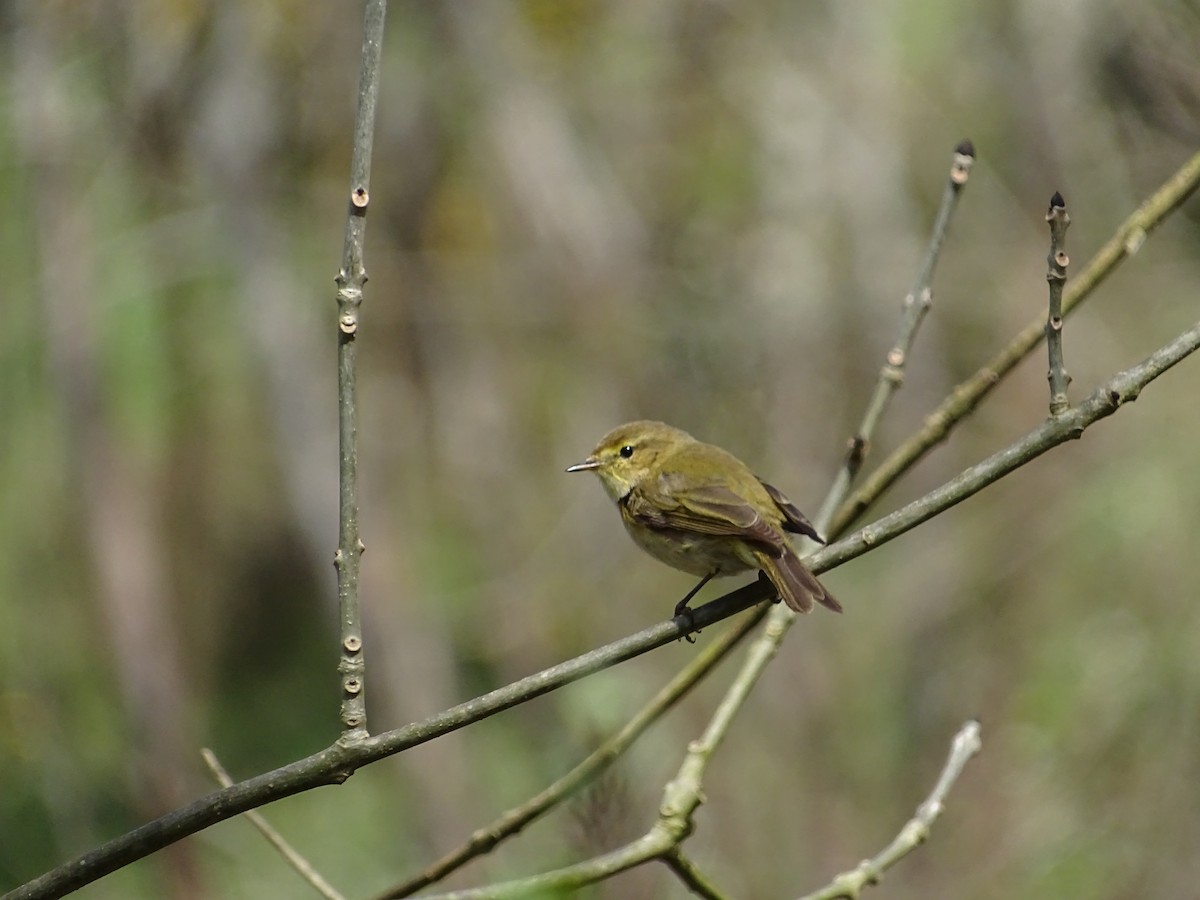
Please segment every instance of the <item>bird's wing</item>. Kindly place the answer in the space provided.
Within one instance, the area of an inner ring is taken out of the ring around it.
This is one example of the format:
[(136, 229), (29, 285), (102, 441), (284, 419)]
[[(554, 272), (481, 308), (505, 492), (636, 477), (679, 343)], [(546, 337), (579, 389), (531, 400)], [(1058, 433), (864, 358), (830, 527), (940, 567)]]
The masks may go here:
[(759, 479), (760, 482), (785, 517), (784, 528), (789, 531), (805, 535), (822, 544), (826, 543), (813, 524), (788, 500), (786, 496), (771, 484)]
[(785, 548), (785, 538), (746, 501), (730, 489), (716, 485), (682, 488), (668, 477), (660, 480), (652, 496), (640, 491), (633, 491), (627, 499), (628, 512), (643, 523), (653, 527), (717, 536), (738, 537), (757, 545), (772, 556), (779, 556)]

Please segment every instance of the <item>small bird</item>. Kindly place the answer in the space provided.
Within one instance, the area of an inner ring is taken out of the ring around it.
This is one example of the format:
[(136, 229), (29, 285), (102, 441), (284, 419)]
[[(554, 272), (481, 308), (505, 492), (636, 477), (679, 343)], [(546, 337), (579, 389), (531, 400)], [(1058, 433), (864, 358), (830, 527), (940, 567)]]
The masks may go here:
[(627, 532), (642, 549), (665, 564), (703, 578), (676, 606), (675, 616), (689, 611), (688, 602), (711, 578), (759, 568), (789, 607), (804, 614), (812, 610), (815, 601), (838, 613), (842, 607), (798, 558), (785, 532), (800, 533), (824, 544), (814, 526), (779, 490), (757, 477), (744, 463), (720, 447), (699, 441), (686, 432), (658, 421), (633, 421), (605, 434), (588, 459), (567, 468), (567, 472), (594, 471), (617, 505)]

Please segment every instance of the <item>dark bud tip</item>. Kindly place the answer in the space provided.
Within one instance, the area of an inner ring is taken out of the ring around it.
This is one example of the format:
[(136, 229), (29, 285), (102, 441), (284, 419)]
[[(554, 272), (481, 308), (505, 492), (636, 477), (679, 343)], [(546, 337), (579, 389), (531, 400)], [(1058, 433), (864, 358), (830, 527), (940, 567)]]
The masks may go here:
[(963, 139), (955, 148), (955, 153), (975, 158), (976, 152), (973, 143), (970, 139)]
[(1064, 209), (1066, 204), (1064, 199), (1060, 193), (1057, 190), (1050, 199), (1050, 209), (1052, 210), (1056, 208), (1060, 209)]

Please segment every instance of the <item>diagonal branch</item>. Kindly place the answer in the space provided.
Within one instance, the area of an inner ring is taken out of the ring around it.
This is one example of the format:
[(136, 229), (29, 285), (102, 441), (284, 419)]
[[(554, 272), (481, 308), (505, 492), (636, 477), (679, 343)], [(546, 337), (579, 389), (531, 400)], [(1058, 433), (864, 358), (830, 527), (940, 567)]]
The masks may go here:
[(694, 863), (677, 848), (672, 852), (663, 855), (662, 860), (693, 894), (706, 900), (727, 900), (727, 895), (720, 891)]
[[(1091, 393), (1079, 406), (1043, 423), (1023, 438), (966, 471), (942, 487), (830, 547), (806, 558), (814, 572), (821, 573), (893, 538), (958, 503), (1007, 474), (1066, 441), (1080, 438), (1088, 427), (1137, 399), (1145, 386), (1200, 348), (1200, 321), (1139, 364), (1114, 376)], [(770, 638), (777, 620), (774, 612), (766, 634), (752, 645), (747, 663), (713, 716), (701, 740), (693, 742), (677, 775), (666, 787), (657, 823), (644, 837), (609, 854), (541, 876), (447, 896), (481, 898), (518, 896), (523, 892), (538, 889), (576, 887), (672, 852), (692, 831), (692, 815), (703, 800), (702, 781), (706, 767), (742, 703), (777, 646)]]
[(883, 873), (921, 845), (928, 837), (932, 827), (943, 811), (946, 797), (957, 781), (967, 763), (982, 747), (980, 722), (971, 719), (962, 727), (952, 741), (950, 753), (933, 790), (888, 846), (873, 858), (864, 861), (854, 869), (837, 875), (826, 887), (805, 896), (800, 900), (856, 900), (864, 887), (876, 885), (881, 881)]

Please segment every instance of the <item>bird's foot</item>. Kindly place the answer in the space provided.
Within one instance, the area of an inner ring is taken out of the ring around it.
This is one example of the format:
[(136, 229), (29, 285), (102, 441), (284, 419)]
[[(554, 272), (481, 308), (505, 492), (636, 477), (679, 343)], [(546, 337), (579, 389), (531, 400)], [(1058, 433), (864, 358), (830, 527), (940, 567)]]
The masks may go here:
[(699, 634), (699, 629), (694, 627), (694, 610), (688, 604), (690, 595), (676, 604), (673, 617), (676, 619), (682, 619), (686, 630), (682, 638), (689, 643), (695, 643), (695, 638), (692, 633)]

